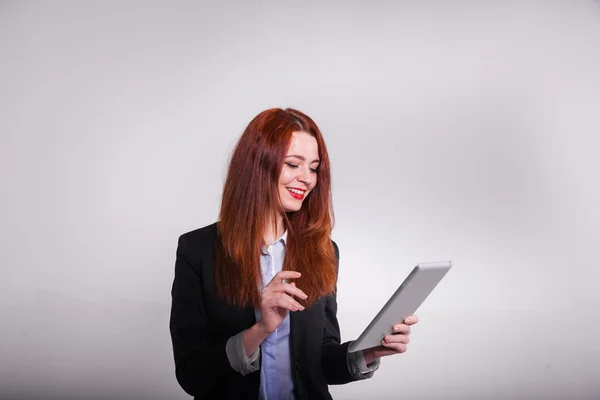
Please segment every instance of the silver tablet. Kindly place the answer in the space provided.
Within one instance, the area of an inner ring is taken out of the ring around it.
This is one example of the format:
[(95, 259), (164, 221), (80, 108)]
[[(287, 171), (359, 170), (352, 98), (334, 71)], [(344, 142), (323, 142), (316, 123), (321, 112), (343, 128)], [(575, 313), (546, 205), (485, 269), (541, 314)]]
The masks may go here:
[(418, 308), (450, 269), (452, 265), (451, 261), (442, 262), (421, 263), (416, 266), (367, 327), (357, 340), (351, 343), (348, 352), (354, 352), (373, 347), (379, 346), (386, 335), (393, 333), (392, 329), (394, 325), (402, 321), (407, 317), (414, 314)]

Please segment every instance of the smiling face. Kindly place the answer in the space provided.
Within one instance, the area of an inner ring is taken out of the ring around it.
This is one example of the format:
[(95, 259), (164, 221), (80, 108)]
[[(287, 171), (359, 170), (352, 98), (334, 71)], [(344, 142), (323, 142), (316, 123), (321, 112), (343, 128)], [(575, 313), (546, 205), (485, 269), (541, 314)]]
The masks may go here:
[(285, 212), (294, 212), (300, 209), (304, 200), (317, 184), (317, 172), (320, 160), (319, 161), (318, 145), (316, 139), (310, 134), (306, 132), (299, 131), (293, 132), (291, 143), (285, 158), (278, 184), (278, 190), (282, 205)]

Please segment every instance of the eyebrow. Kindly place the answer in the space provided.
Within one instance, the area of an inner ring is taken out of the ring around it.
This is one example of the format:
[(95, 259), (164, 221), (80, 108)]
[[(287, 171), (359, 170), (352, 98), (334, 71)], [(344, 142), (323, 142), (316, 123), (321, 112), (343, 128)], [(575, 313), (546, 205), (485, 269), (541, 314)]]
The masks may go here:
[[(286, 158), (290, 157), (294, 157), (299, 159), (303, 161), (307, 160), (302, 156), (298, 155), (289, 155), (287, 156), (286, 157)], [(318, 159), (316, 159), (312, 161), (311, 164), (316, 162), (320, 163), (320, 160)]]

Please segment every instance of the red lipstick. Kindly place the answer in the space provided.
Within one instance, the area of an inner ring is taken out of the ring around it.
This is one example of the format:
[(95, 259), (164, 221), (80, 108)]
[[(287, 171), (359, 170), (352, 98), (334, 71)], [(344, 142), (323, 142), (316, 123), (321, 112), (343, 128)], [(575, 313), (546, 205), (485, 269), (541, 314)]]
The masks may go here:
[(298, 194), (293, 192), (288, 189), (288, 191), (295, 199), (302, 200), (304, 198), (304, 194)]

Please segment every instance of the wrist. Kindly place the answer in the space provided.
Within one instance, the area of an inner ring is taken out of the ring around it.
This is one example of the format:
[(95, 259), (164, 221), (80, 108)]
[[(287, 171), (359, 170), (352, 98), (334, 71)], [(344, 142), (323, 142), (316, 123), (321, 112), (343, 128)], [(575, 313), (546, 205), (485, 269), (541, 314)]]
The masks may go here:
[(261, 342), (273, 332), (269, 332), (266, 328), (264, 328), (260, 321), (255, 323), (252, 327), (247, 330), (251, 331), (253, 335), (259, 338), (261, 338)]
[(363, 351), (363, 355), (366, 365), (368, 365), (370, 364), (377, 359), (380, 358), (376, 353), (377, 352), (373, 349), (367, 349)]
[(258, 350), (261, 344), (266, 338), (268, 336), (261, 327), (256, 324), (244, 331), (243, 340), (244, 347), (246, 354), (248, 357)]

